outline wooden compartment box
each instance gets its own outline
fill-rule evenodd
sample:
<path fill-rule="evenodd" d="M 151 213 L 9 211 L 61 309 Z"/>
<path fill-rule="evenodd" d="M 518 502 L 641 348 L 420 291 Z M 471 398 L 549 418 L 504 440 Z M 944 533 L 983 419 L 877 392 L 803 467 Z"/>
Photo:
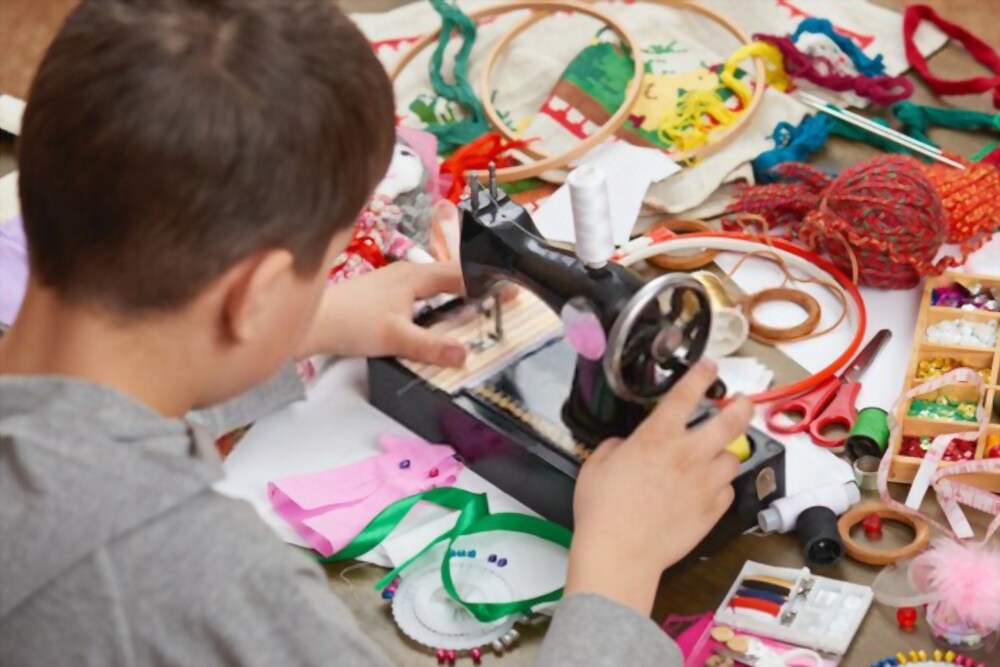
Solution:
<path fill-rule="evenodd" d="M 991 347 L 964 346 L 930 343 L 925 336 L 928 326 L 945 320 L 964 319 L 979 322 L 997 321 L 1000 327 L 1000 313 L 981 310 L 967 310 L 931 305 L 931 293 L 934 288 L 958 282 L 966 285 L 977 284 L 1000 289 L 1000 275 L 975 275 L 949 272 L 927 281 L 922 298 L 914 340 L 914 348 L 907 369 L 903 390 L 908 391 L 928 381 L 916 379 L 920 363 L 938 358 L 950 358 L 973 370 L 989 369 L 983 403 L 988 424 L 976 444 L 974 459 L 987 458 L 987 443 L 1000 441 L 1000 339 Z M 911 483 L 921 463 L 922 458 L 899 455 L 903 436 L 930 436 L 978 430 L 978 422 L 953 419 L 931 419 L 908 416 L 910 401 L 900 403 L 895 417 L 902 425 L 901 436 L 890 440 L 887 455 L 892 457 L 889 481 Z M 916 398 L 934 399 L 942 395 L 950 399 L 977 401 L 980 394 L 973 384 L 964 383 L 948 386 Z M 1000 471 L 959 476 L 954 478 L 1000 494 Z M 953 465 L 945 460 L 941 466 Z"/>

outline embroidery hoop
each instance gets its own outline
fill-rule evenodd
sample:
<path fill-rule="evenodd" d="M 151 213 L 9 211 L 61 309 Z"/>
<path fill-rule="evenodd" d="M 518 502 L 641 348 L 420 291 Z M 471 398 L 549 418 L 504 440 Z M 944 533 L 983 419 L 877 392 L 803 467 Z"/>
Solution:
<path fill-rule="evenodd" d="M 604 22 L 626 45 L 633 56 L 634 65 L 632 77 L 627 87 L 624 102 L 610 119 L 594 133 L 562 153 L 525 162 L 521 165 L 497 169 L 495 175 L 497 181 L 506 182 L 531 178 L 549 170 L 562 168 L 612 136 L 623 126 L 641 91 L 640 83 L 644 73 L 644 64 L 635 40 L 623 25 L 607 14 L 587 4 L 573 0 L 518 0 L 513 2 L 485 7 L 468 13 L 469 19 L 478 20 L 521 10 L 530 10 L 540 13 L 534 15 L 544 17 L 557 10 L 568 10 L 587 15 Z M 389 74 L 390 81 L 394 82 L 411 61 L 440 35 L 441 28 L 421 36 L 399 60 Z M 487 118 L 502 135 L 504 126 L 493 109 L 493 116 L 487 110 Z M 469 170 L 479 180 L 488 176 L 487 172 Z M 487 100 L 483 100 L 484 108 Z"/>
<path fill-rule="evenodd" d="M 506 139 L 510 141 L 523 139 L 503 122 L 491 99 L 490 86 L 493 71 L 501 53 L 519 34 L 556 12 L 552 11 L 539 11 L 509 30 L 495 44 L 482 71 L 479 92 L 485 113 L 492 126 Z M 717 139 L 692 150 L 672 155 L 664 151 L 676 162 L 685 163 L 706 157 L 723 147 L 744 129 L 761 104 L 766 86 L 766 65 L 759 56 L 754 56 L 755 78 L 750 105 L 740 113 L 738 118 L 727 130 L 720 130 L 712 133 Z M 742 46 L 749 45 L 753 40 L 731 20 L 723 14 L 689 0 L 640 0 L 646 3 L 697 13 L 713 21 L 739 40 Z M 529 145 L 518 150 L 535 159 L 544 159 L 550 155 Z M 629 41 L 628 46 L 636 63 L 640 62 L 635 45 Z M 635 100 L 629 102 L 626 93 L 626 101 L 620 109 L 631 110 Z M 625 120 L 613 131 L 612 136 L 623 124 Z M 594 3 L 598 0 L 583 0 L 588 3 Z"/>
<path fill-rule="evenodd" d="M 848 319 L 856 328 L 851 342 L 839 357 L 818 372 L 798 382 L 750 396 L 755 403 L 763 403 L 799 394 L 809 390 L 831 377 L 851 359 L 860 346 L 867 324 L 866 307 L 857 288 L 846 275 L 827 260 L 812 252 L 779 238 L 770 238 L 765 242 L 752 236 L 735 232 L 714 232 L 701 234 L 696 233 L 670 239 L 641 248 L 618 259 L 622 265 L 627 266 L 664 252 L 703 248 L 739 252 L 751 252 L 762 247 L 774 252 L 789 263 L 812 277 L 831 278 L 844 292 L 848 313 Z"/>
<path fill-rule="evenodd" d="M 927 547 L 930 535 L 928 524 L 922 519 L 912 514 L 897 510 L 884 503 L 877 501 L 869 501 L 850 508 L 838 521 L 838 531 L 848 556 L 860 562 L 875 565 L 887 565 L 912 557 Z M 879 550 L 866 548 L 855 541 L 850 534 L 852 528 L 873 513 L 883 519 L 887 519 L 909 526 L 914 532 L 914 539 L 908 544 L 900 548 L 889 550 Z"/>

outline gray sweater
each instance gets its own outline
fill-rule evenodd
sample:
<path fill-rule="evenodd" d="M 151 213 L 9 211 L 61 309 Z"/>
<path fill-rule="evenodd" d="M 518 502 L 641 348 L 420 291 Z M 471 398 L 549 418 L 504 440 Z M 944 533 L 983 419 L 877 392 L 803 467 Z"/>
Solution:
<path fill-rule="evenodd" d="M 172 665 L 198 667 L 221 665 L 302 665 L 361 667 L 391 664 L 329 588 L 322 569 L 303 552 L 280 542 L 246 503 L 222 497 L 210 488 L 221 472 L 211 436 L 189 422 L 164 418 L 114 390 L 67 378 L 0 376 L 0 662 L 9 666 L 114 665 Z M 539 662 L 546 666 L 673 667 L 682 664 L 677 647 L 647 617 L 598 596 L 576 595 L 560 603 L 548 632 Z M 220 413 L 202 415 L 202 425 L 220 427 L 252 415 L 232 404 Z"/>

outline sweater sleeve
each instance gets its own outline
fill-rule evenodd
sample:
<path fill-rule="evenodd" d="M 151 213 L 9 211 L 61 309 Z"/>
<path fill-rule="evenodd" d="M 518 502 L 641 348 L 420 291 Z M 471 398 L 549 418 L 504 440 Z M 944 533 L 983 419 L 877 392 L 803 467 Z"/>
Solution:
<path fill-rule="evenodd" d="M 193 412 L 188 415 L 189 420 L 206 430 L 214 439 L 235 429 L 246 426 L 275 411 L 305 397 L 305 388 L 294 363 L 287 363 L 281 370 L 262 384 L 239 396 L 219 405 Z"/>
<path fill-rule="evenodd" d="M 557 608 L 545 638 L 537 667 L 574 667 L 580 665 L 591 667 L 683 667 L 683 657 L 677 645 L 650 619 L 625 606 L 598 595 L 578 594 L 565 598 Z"/>

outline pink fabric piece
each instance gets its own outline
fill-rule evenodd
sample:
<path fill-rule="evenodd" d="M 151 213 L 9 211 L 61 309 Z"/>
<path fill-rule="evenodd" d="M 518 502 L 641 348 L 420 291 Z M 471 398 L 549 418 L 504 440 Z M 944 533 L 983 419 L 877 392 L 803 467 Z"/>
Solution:
<path fill-rule="evenodd" d="M 454 450 L 448 445 L 433 445 L 415 437 L 386 435 L 379 438 L 379 448 L 384 453 L 352 464 L 320 472 L 291 476 L 268 483 L 268 496 L 276 512 L 291 525 L 310 546 L 325 557 L 336 553 L 353 540 L 377 514 L 391 504 L 405 497 L 434 488 L 453 485 L 464 466 L 454 456 Z M 401 467 L 402 461 L 409 461 L 408 467 Z"/>

